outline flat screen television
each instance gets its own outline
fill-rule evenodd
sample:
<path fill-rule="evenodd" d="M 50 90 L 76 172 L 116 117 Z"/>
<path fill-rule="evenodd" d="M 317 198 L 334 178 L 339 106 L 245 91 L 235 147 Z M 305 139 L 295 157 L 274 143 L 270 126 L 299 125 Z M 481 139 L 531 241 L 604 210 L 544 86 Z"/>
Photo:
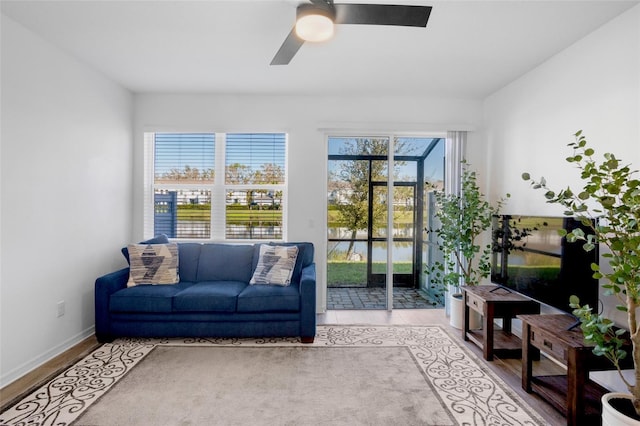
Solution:
<path fill-rule="evenodd" d="M 598 262 L 599 255 L 597 248 L 589 252 L 584 251 L 581 242 L 567 242 L 565 237 L 561 237 L 558 232 L 561 228 L 570 231 L 578 227 L 583 229 L 586 234 L 593 233 L 578 220 L 570 217 L 556 217 L 509 215 L 500 215 L 493 218 L 492 234 L 493 236 L 491 281 L 495 283 L 570 314 L 569 299 L 572 294 L 578 296 L 582 305 L 588 304 L 595 312 L 599 312 L 598 280 L 594 279 L 591 264 Z"/>

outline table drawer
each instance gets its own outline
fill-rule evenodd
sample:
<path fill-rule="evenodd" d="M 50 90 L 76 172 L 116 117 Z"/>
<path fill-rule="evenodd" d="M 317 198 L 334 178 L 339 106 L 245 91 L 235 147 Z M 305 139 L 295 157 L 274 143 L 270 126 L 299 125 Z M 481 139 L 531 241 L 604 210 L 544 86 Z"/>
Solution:
<path fill-rule="evenodd" d="M 565 345 L 558 339 L 554 337 L 551 333 L 538 329 L 531 329 L 531 342 L 534 346 L 561 361 L 567 361 L 567 353 Z"/>
<path fill-rule="evenodd" d="M 483 306 L 484 300 L 468 292 L 466 292 L 467 298 L 467 306 L 469 306 L 469 308 L 474 310 L 482 314 L 483 312 Z"/>

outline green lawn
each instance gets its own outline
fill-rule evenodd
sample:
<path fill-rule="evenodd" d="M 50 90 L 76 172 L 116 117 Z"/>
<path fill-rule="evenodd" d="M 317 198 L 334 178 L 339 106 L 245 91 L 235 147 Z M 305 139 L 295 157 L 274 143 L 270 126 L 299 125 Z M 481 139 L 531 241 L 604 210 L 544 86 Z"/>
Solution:
<path fill-rule="evenodd" d="M 280 220 L 282 216 L 282 211 L 278 210 L 252 210 L 246 209 L 226 209 L 227 222 L 232 223 L 245 223 L 251 220 L 256 221 L 267 221 Z M 203 204 L 201 205 L 182 205 L 178 207 L 177 215 L 179 221 L 210 221 L 210 205 Z M 394 222 L 397 224 L 411 224 L 413 220 L 413 216 L 412 212 L 404 212 L 395 212 Z M 341 227 L 340 213 L 336 210 L 328 210 L 328 227 Z"/>
<path fill-rule="evenodd" d="M 251 221 L 269 222 L 270 221 L 280 221 L 282 217 L 282 212 L 277 210 L 251 210 L 247 209 L 241 210 L 233 209 L 226 210 L 227 223 L 245 223 Z M 181 221 L 201 221 L 210 222 L 210 205 L 204 205 L 207 209 L 185 208 L 179 207 L 177 212 L 178 220 Z"/>
<path fill-rule="evenodd" d="M 396 211 L 394 214 L 394 223 L 399 224 L 413 224 L 413 212 L 409 211 Z M 327 219 L 328 225 L 331 229 L 331 227 L 341 227 L 342 223 L 340 219 L 340 211 L 333 209 L 329 209 L 327 213 L 328 214 Z"/>
<path fill-rule="evenodd" d="M 327 265 L 327 286 L 342 284 L 366 284 L 366 262 L 336 261 L 329 261 Z M 394 265 L 394 273 L 408 274 L 412 273 L 412 262 L 396 262 Z M 386 269 L 386 263 L 382 262 L 373 262 L 372 267 L 374 273 L 385 273 Z"/>

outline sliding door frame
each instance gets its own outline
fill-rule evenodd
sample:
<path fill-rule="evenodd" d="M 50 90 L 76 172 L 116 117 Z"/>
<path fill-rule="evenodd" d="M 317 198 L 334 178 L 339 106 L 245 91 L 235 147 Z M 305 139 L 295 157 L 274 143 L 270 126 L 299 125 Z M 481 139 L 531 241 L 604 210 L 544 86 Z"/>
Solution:
<path fill-rule="evenodd" d="M 325 142 L 328 154 L 329 139 L 334 138 L 375 138 L 386 139 L 388 143 L 386 160 L 387 164 L 387 195 L 386 199 L 387 211 L 387 228 L 386 243 L 387 247 L 385 291 L 386 295 L 386 311 L 393 311 L 393 283 L 394 237 L 393 233 L 394 223 L 394 194 L 395 182 L 394 178 L 395 162 L 395 144 L 397 138 L 422 138 L 445 139 L 445 132 L 384 132 L 352 131 L 346 132 L 328 131 L 325 135 Z M 422 225 L 424 221 L 424 199 L 423 194 L 418 183 L 424 181 L 424 158 L 416 161 L 416 175 L 414 205 L 414 224 L 413 273 L 416 283 L 420 281 L 422 254 L 422 238 L 417 238 L 422 233 Z M 371 222 L 368 226 L 368 246 L 371 246 Z M 428 156 L 434 148 L 433 143 L 425 152 Z M 445 153 L 445 177 L 449 163 Z M 325 293 L 324 298 L 326 303 L 326 295 L 328 288 L 325 282 Z M 371 247 L 368 247 L 368 256 L 371 257 Z M 402 181 L 398 181 L 400 185 L 407 185 Z M 402 162 L 402 154 L 397 159 Z M 356 154 L 352 159 L 359 159 Z M 371 208 L 372 201 L 370 197 L 369 203 Z M 373 186 L 369 181 L 370 190 Z M 367 276 L 370 276 L 370 271 L 367 271 Z M 328 258 L 325 258 L 327 263 L 328 266 Z M 329 159 L 329 154 L 325 158 Z"/>

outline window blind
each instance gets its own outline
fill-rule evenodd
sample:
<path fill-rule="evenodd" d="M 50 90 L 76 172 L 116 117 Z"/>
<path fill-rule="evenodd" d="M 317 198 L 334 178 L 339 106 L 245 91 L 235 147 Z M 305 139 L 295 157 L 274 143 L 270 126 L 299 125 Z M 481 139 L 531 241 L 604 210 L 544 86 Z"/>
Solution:
<path fill-rule="evenodd" d="M 213 182 L 214 178 L 215 134 L 195 133 L 155 133 L 154 169 L 154 183 L 189 182 Z"/>
<path fill-rule="evenodd" d="M 231 133 L 226 135 L 226 176 L 225 183 L 230 184 L 283 184 L 285 180 L 286 137 L 285 133 Z"/>

